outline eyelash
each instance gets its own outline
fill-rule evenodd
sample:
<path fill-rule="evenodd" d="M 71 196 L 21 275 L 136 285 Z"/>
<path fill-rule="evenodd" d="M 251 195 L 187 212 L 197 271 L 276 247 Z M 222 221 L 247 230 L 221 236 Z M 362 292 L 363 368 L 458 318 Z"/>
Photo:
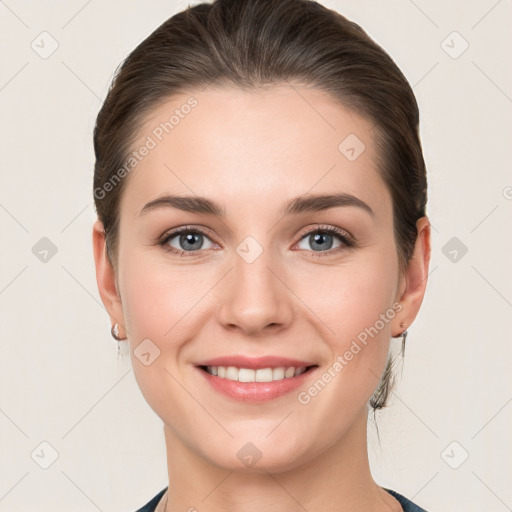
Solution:
<path fill-rule="evenodd" d="M 312 253 L 311 257 L 320 257 L 332 255 L 344 249 L 355 246 L 355 242 L 351 236 L 341 229 L 330 226 L 317 225 L 314 229 L 309 229 L 300 233 L 299 238 L 299 242 L 308 236 L 318 233 L 334 235 L 340 239 L 344 245 L 337 248 L 326 251 L 306 251 Z M 186 251 L 178 250 L 168 245 L 168 241 L 180 234 L 196 234 L 198 233 L 210 238 L 209 234 L 200 227 L 192 226 L 185 226 L 166 233 L 159 239 L 158 244 L 168 251 L 181 257 L 189 257 L 200 251 Z"/>

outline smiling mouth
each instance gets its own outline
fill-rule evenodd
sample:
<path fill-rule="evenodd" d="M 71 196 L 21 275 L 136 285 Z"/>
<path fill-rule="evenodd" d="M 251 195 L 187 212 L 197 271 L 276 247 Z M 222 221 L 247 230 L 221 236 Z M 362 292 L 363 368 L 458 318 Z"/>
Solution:
<path fill-rule="evenodd" d="M 319 366 L 315 365 L 296 367 L 269 367 L 256 369 L 244 368 L 240 368 L 233 366 L 201 366 L 197 367 L 212 376 L 231 381 L 252 383 L 253 382 L 271 382 L 284 380 L 299 376 L 313 369 Z"/>

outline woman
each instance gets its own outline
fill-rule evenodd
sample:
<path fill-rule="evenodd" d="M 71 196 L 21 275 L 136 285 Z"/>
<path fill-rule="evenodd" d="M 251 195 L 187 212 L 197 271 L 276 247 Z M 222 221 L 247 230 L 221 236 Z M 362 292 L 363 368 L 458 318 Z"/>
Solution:
<path fill-rule="evenodd" d="M 139 511 L 394 511 L 423 511 L 402 495 L 377 485 L 369 470 L 366 429 L 368 410 L 384 407 L 392 382 L 391 336 L 404 338 L 420 307 L 426 287 L 430 252 L 426 173 L 418 132 L 418 108 L 410 85 L 389 56 L 357 25 L 319 4 L 303 0 L 221 0 L 193 6 L 167 20 L 134 50 L 119 69 L 97 119 L 94 135 L 95 157 L 94 194 L 98 218 L 92 234 L 99 295 L 110 315 L 114 339 L 128 339 L 135 378 L 149 405 L 163 421 L 170 484 Z"/>

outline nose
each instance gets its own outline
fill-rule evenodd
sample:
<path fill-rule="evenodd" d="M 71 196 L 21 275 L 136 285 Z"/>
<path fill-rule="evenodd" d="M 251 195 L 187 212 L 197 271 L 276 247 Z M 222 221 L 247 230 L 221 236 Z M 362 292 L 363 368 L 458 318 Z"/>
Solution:
<path fill-rule="evenodd" d="M 234 266 L 223 281 L 223 288 L 221 294 L 221 302 L 218 312 L 219 322 L 228 330 L 239 330 L 248 335 L 264 335 L 270 332 L 275 333 L 288 327 L 292 321 L 294 312 L 293 303 L 293 294 L 286 284 L 287 279 L 279 264 L 271 258 L 270 251 L 264 250 L 255 261 L 249 262 L 237 254 L 234 261 Z"/>

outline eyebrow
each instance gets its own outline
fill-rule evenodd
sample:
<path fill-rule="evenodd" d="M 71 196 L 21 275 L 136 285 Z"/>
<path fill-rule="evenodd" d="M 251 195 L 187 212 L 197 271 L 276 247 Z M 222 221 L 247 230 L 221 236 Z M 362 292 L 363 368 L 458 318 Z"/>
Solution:
<path fill-rule="evenodd" d="M 315 212 L 337 207 L 344 207 L 349 206 L 361 208 L 374 217 L 375 213 L 369 205 L 357 197 L 347 193 L 337 193 L 339 194 L 309 195 L 299 196 L 287 202 L 280 212 L 282 216 L 298 214 L 309 212 Z M 163 207 L 170 207 L 193 213 L 211 215 L 223 218 L 226 213 L 224 208 L 219 204 L 207 198 L 198 196 L 188 196 L 166 195 L 149 202 L 143 207 L 139 215 L 141 216 L 153 210 Z"/>

